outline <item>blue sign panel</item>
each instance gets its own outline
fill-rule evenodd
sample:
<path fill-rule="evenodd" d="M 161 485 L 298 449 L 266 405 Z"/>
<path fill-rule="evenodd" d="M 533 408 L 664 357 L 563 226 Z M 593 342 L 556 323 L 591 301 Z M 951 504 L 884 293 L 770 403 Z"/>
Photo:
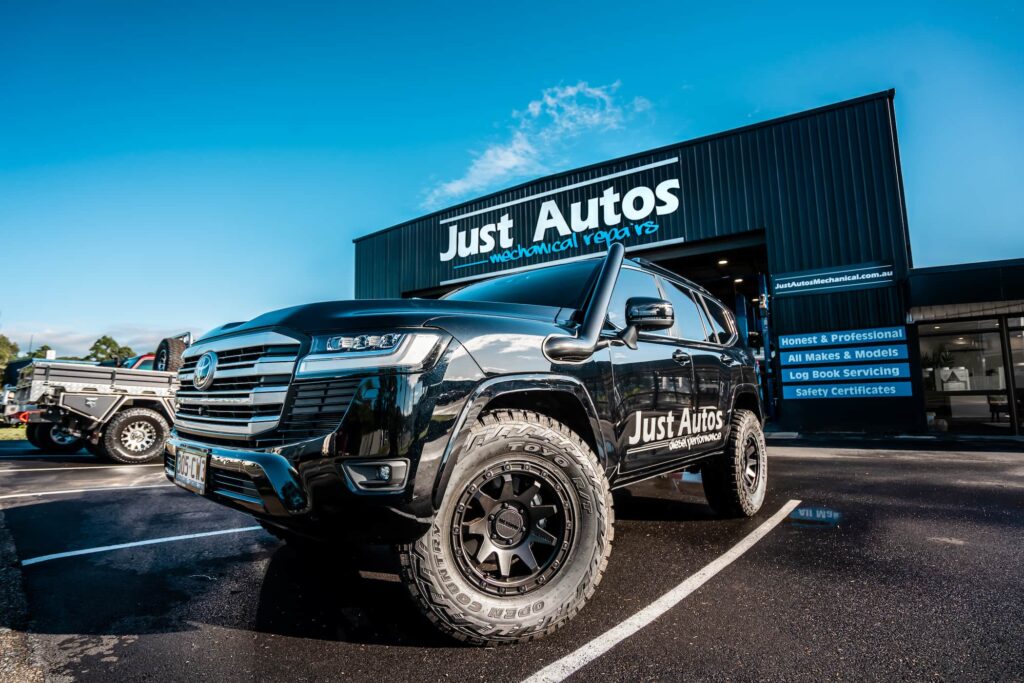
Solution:
<path fill-rule="evenodd" d="M 909 379 L 911 375 L 909 363 L 899 363 L 897 364 L 876 364 L 841 366 L 788 368 L 782 369 L 782 379 L 783 383 L 806 382 L 825 382 L 858 380 Z"/>
<path fill-rule="evenodd" d="M 784 335 L 778 337 L 778 345 L 780 349 L 846 345 L 853 344 L 865 344 L 885 342 L 898 342 L 907 340 L 906 327 L 891 327 L 825 332 Z"/>
<path fill-rule="evenodd" d="M 772 279 L 772 292 L 775 297 L 809 294 L 823 294 L 862 289 L 891 286 L 895 281 L 895 270 L 891 264 L 875 263 L 866 263 L 838 268 L 832 268 L 776 275 Z"/>
<path fill-rule="evenodd" d="M 908 358 L 908 350 L 905 344 L 890 345 L 828 349 L 816 349 L 781 352 L 781 366 L 813 364 L 863 362 L 899 360 L 904 360 Z"/>
<path fill-rule="evenodd" d="M 832 384 L 814 385 L 783 385 L 783 399 L 829 399 L 854 398 L 907 397 L 912 396 L 911 383 L 907 381 Z"/>

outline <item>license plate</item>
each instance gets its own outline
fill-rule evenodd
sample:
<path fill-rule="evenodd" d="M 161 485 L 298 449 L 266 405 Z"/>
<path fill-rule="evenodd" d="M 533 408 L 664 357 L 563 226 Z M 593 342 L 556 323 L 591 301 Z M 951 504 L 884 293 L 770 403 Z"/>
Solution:
<path fill-rule="evenodd" d="M 203 494 L 205 490 L 207 463 L 207 456 L 203 454 L 184 451 L 179 449 L 176 460 L 174 480 L 176 484 L 196 493 Z"/>

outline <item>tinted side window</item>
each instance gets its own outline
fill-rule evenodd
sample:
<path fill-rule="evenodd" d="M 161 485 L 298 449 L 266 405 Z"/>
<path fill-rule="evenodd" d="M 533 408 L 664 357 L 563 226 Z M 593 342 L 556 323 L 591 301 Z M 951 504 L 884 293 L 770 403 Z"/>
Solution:
<path fill-rule="evenodd" d="M 142 370 L 153 370 L 154 360 L 152 359 L 148 359 L 139 364 L 139 366 L 134 369 Z"/>
<path fill-rule="evenodd" d="M 676 320 L 674 331 L 674 336 L 681 338 L 702 341 L 706 339 L 706 334 L 702 316 L 695 301 L 689 292 L 672 281 L 665 281 L 667 294 L 674 307 Z"/>
<path fill-rule="evenodd" d="M 629 298 L 636 297 L 644 297 L 661 298 L 661 294 L 657 287 L 654 278 L 649 274 L 629 268 L 621 268 L 609 307 L 609 318 L 615 326 L 621 329 L 625 327 L 625 318 L 626 304 Z"/>
<path fill-rule="evenodd" d="M 724 344 L 728 342 L 732 335 L 729 319 L 724 309 L 714 301 L 704 298 L 708 310 L 713 330 L 713 334 L 708 336 L 708 341 Z"/>

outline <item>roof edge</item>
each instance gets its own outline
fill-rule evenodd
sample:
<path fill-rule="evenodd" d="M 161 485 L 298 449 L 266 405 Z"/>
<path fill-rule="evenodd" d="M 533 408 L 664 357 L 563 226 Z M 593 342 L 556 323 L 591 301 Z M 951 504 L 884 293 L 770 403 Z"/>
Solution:
<path fill-rule="evenodd" d="M 877 99 L 895 99 L 895 88 L 885 90 L 797 112 L 731 129 L 638 152 L 542 176 L 443 208 L 352 239 L 352 243 L 357 243 L 435 216 L 454 211 L 499 195 L 517 190 L 538 183 L 608 165 L 627 161 L 685 146 L 693 145 L 803 118 Z"/>
<path fill-rule="evenodd" d="M 1009 259 L 989 261 L 982 261 L 969 263 L 913 268 L 909 270 L 908 276 L 936 274 L 963 271 L 989 269 L 1012 267 L 1024 267 L 1024 258 L 1019 258 L 1015 259 Z"/>

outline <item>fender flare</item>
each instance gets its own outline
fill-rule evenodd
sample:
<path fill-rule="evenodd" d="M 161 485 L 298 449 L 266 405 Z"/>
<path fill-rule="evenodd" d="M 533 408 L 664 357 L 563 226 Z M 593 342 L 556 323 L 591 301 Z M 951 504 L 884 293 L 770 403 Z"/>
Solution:
<path fill-rule="evenodd" d="M 432 494 L 432 502 L 435 510 L 439 508 L 452 474 L 463 450 L 468 431 L 465 426 L 476 421 L 486 406 L 499 396 L 515 393 L 542 392 L 570 394 L 578 400 L 589 420 L 597 450 L 596 454 L 602 467 L 607 467 L 608 449 L 593 401 L 584 384 L 573 376 L 545 373 L 530 373 L 503 376 L 484 381 L 471 392 L 453 428 L 438 469 Z"/>
<path fill-rule="evenodd" d="M 759 420 L 764 421 L 764 408 L 758 386 L 751 383 L 740 383 L 733 387 L 729 403 L 730 415 L 734 408 L 738 398 L 743 395 L 752 395 L 756 401 L 758 406 Z"/>

